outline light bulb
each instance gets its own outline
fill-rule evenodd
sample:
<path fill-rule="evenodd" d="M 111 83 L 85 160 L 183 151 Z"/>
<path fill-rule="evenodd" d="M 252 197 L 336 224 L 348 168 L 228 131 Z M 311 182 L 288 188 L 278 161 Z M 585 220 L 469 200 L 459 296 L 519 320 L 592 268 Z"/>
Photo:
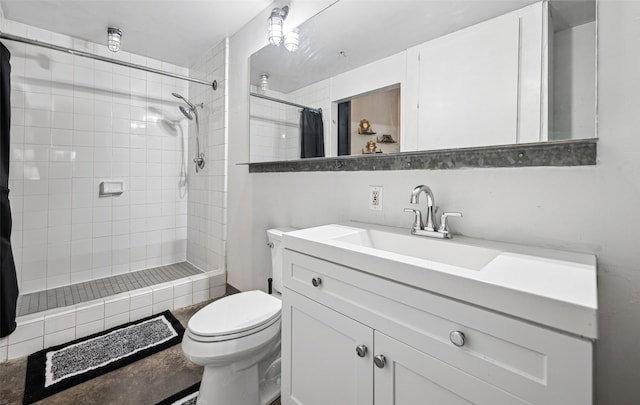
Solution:
<path fill-rule="evenodd" d="M 113 27 L 108 27 L 108 42 L 107 40 L 108 49 L 113 52 L 118 52 L 120 48 L 121 39 L 122 35 L 122 31 L 120 29 Z"/>
<path fill-rule="evenodd" d="M 274 45 L 278 46 L 282 43 L 284 34 L 283 31 L 283 24 L 285 20 L 289 10 L 288 6 L 285 6 L 281 8 L 274 8 L 271 13 L 268 19 L 269 29 L 268 34 L 269 42 Z"/>
<path fill-rule="evenodd" d="M 299 35 L 297 29 L 294 29 L 294 30 L 286 34 L 284 38 L 284 45 L 286 49 L 290 52 L 294 52 L 298 49 L 299 45 Z"/>
<path fill-rule="evenodd" d="M 268 78 L 269 78 L 268 74 L 261 74 L 260 79 L 260 89 L 263 93 L 264 92 L 268 90 Z"/>
<path fill-rule="evenodd" d="M 269 42 L 275 46 L 279 46 L 282 41 L 283 35 L 283 21 L 281 17 L 272 13 L 271 17 L 269 19 Z"/>

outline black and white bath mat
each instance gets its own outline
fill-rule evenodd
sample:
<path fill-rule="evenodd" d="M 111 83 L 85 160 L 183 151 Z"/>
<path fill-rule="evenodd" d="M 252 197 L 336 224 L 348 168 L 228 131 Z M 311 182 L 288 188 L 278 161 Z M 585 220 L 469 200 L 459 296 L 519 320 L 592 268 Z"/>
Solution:
<path fill-rule="evenodd" d="M 30 404 L 71 387 L 136 361 L 181 342 L 184 330 L 181 324 L 169 311 L 120 326 L 64 344 L 45 349 L 29 356 L 26 377 L 24 404 Z"/>
<path fill-rule="evenodd" d="M 196 405 L 197 399 L 199 392 L 200 382 L 195 384 L 165 399 L 157 404 L 155 405 Z"/>

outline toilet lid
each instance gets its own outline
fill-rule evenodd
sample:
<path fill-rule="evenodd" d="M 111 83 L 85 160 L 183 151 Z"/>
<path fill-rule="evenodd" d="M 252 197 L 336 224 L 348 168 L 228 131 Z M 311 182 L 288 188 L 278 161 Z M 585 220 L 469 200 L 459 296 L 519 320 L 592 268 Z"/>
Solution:
<path fill-rule="evenodd" d="M 218 336 L 234 334 L 257 328 L 280 316 L 281 301 L 273 296 L 260 291 L 248 291 L 225 297 L 206 306 L 197 312 L 188 322 L 188 329 L 193 334 L 201 336 Z"/>

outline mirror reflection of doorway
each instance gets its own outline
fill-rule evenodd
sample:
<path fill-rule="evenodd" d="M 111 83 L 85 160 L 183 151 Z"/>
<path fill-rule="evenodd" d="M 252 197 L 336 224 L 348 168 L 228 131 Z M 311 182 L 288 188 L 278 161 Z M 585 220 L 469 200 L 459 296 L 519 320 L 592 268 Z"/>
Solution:
<path fill-rule="evenodd" d="M 351 116 L 350 112 L 351 108 L 351 101 L 347 101 L 338 104 L 338 156 L 351 155 Z"/>
<path fill-rule="evenodd" d="M 353 155 L 364 153 L 396 153 L 400 151 L 400 85 L 394 85 L 364 94 L 358 95 L 337 103 L 338 156 Z M 368 147 L 371 142 L 375 150 L 368 151 Z M 367 128 L 362 127 L 364 121 Z"/>

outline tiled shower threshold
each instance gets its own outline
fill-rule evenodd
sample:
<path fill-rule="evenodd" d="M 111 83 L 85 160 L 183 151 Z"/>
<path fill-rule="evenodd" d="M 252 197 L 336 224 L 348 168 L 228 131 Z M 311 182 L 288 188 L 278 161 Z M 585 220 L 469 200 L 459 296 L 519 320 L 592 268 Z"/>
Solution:
<path fill-rule="evenodd" d="M 28 355 L 45 348 L 61 344 L 168 310 L 178 309 L 223 296 L 226 289 L 226 274 L 224 270 L 215 270 L 204 272 L 187 262 L 158 267 L 23 295 L 19 297 L 18 307 L 17 328 L 12 334 L 5 338 L 0 338 L 0 362 Z"/>
<path fill-rule="evenodd" d="M 34 313 L 77 304 L 117 294 L 176 280 L 203 273 L 204 272 L 187 262 L 182 262 L 109 277 L 31 293 L 19 296 L 17 304 L 17 316 L 22 316 Z"/>

